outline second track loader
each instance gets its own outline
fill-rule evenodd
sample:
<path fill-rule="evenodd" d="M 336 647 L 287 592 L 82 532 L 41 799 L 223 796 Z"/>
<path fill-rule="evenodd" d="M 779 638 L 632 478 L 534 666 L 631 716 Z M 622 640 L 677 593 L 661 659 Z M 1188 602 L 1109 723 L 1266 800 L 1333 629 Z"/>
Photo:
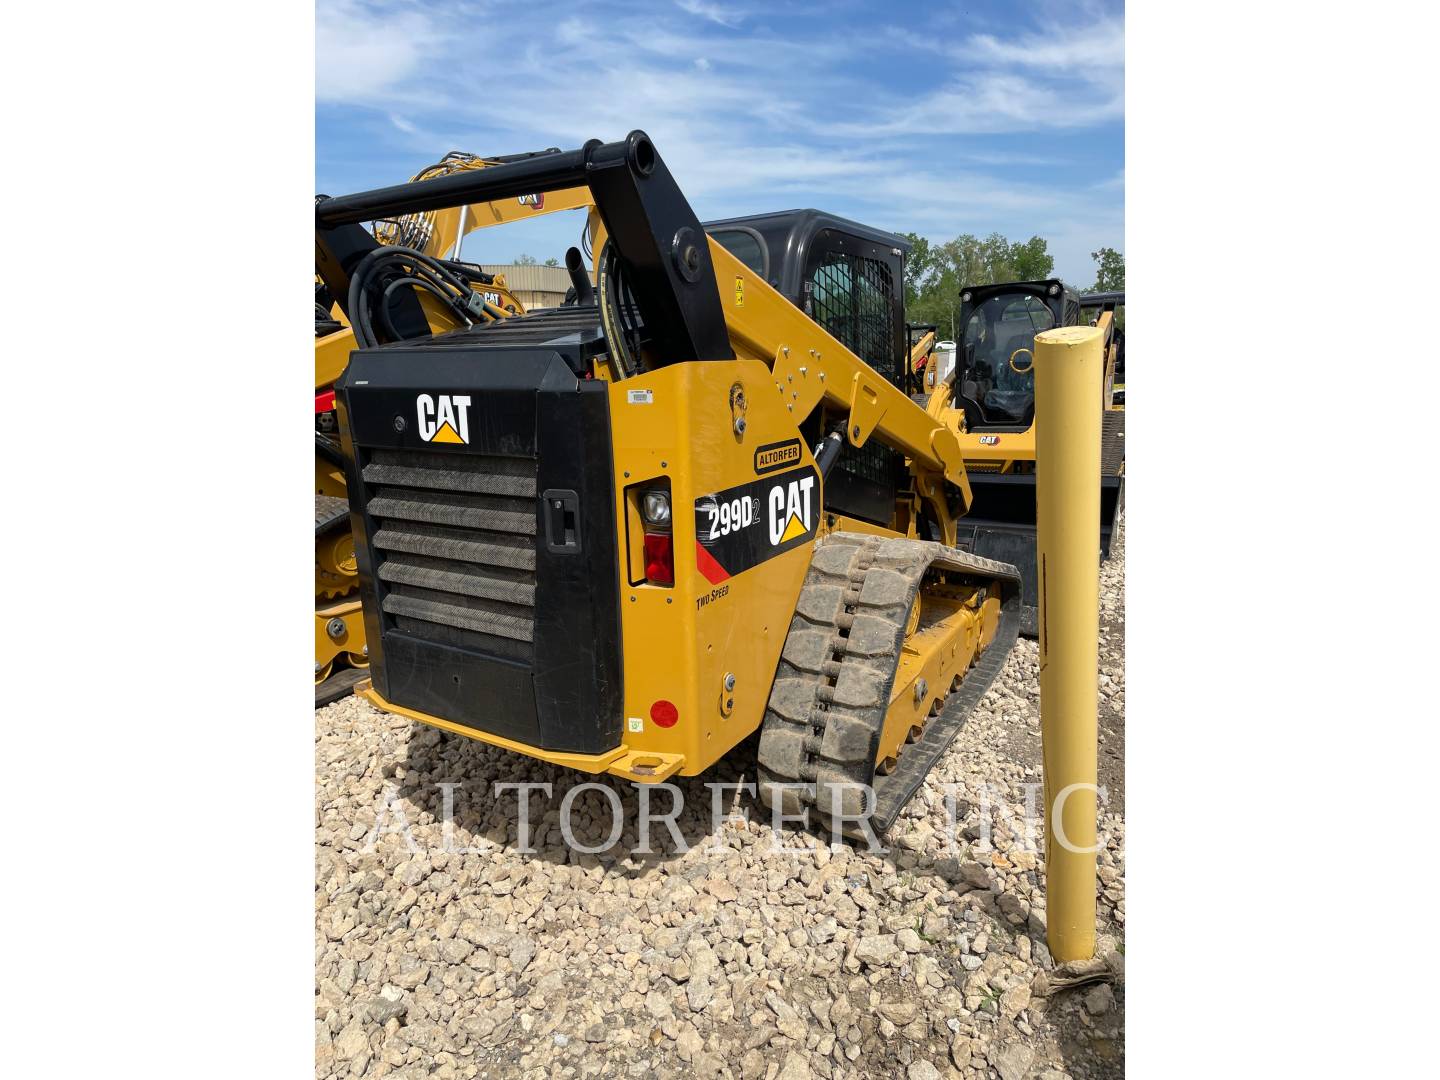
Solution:
<path fill-rule="evenodd" d="M 1124 409 L 1116 400 L 1117 370 L 1123 402 L 1123 336 L 1115 323 L 1116 303 L 1123 303 L 1123 294 L 1096 294 L 1095 299 L 1079 296 L 1057 279 L 965 287 L 960 294 L 962 338 L 953 375 L 937 385 L 929 400 L 929 414 L 957 427 L 974 499 L 961 530 L 960 545 L 970 551 L 1012 563 L 1022 572 L 1022 633 L 1032 637 L 1038 633 L 1038 585 L 1036 543 L 1036 427 L 1033 355 L 1035 335 L 1051 328 L 1090 322 L 1105 334 L 1105 372 L 1095 389 L 1102 429 L 1098 558 L 1108 558 L 1114 525 L 1124 501 Z"/>

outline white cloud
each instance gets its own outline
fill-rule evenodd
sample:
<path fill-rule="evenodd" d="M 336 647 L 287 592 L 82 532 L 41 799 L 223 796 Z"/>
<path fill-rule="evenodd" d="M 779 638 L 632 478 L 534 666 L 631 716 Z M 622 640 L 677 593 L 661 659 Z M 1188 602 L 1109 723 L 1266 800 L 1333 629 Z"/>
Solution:
<path fill-rule="evenodd" d="M 733 6 L 723 6 L 719 4 L 705 2 L 705 0 L 675 0 L 677 7 L 688 13 L 729 28 L 737 27 L 742 17 L 735 13 Z"/>
<path fill-rule="evenodd" d="M 451 148 L 489 154 L 578 145 L 588 138 L 616 139 L 637 126 L 649 132 L 702 219 L 813 204 L 882 227 L 947 239 L 963 232 L 1048 237 L 1062 275 L 1092 274 L 1088 251 L 1118 242 L 1122 225 L 1123 171 L 1077 173 L 1075 138 L 1123 113 L 1123 28 L 1118 19 L 1089 14 L 1081 26 L 1067 26 L 1046 15 L 1044 35 L 915 24 L 909 45 L 884 32 L 856 34 L 852 25 L 818 30 L 798 45 L 769 25 L 704 0 L 680 0 L 677 7 L 572 9 L 492 33 L 483 8 L 367 7 L 356 0 L 321 0 L 319 100 L 373 106 L 389 123 L 398 180 Z M 579 49 L 585 63 L 568 69 L 556 57 Z M 934 41 L 943 57 L 911 46 Z M 378 57 L 378 71 L 354 72 Z"/>
<path fill-rule="evenodd" d="M 970 38 L 964 53 L 978 61 L 990 61 L 1067 72 L 1079 71 L 1095 81 L 1107 81 L 1124 70 L 1124 24 L 1118 19 L 1108 19 L 1083 29 L 1062 34 L 1026 35 L 1004 41 L 990 34 L 976 35 Z"/>
<path fill-rule="evenodd" d="M 922 95 L 895 98 L 863 110 L 856 109 L 852 118 L 818 126 L 821 133 L 854 139 L 904 135 L 929 136 L 1018 133 L 1090 126 L 1102 120 L 1123 115 L 1123 97 L 1115 93 L 1080 95 L 1062 86 L 1050 86 L 1018 73 L 1000 71 L 960 76 L 941 88 Z"/>
<path fill-rule="evenodd" d="M 318 0 L 316 11 L 316 99 L 322 103 L 353 103 L 377 100 L 418 72 L 436 38 L 428 14 L 417 9 L 379 11 L 355 0 Z"/>

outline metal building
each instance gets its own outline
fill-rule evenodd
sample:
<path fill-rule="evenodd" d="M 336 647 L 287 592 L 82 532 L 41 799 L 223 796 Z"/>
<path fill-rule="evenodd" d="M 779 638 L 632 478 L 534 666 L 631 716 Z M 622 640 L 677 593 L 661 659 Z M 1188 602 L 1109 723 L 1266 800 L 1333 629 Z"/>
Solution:
<path fill-rule="evenodd" d="M 570 284 L 568 274 L 564 266 L 551 266 L 536 264 L 483 264 L 482 269 L 487 273 L 503 275 L 510 290 L 528 311 L 559 306 Z"/>

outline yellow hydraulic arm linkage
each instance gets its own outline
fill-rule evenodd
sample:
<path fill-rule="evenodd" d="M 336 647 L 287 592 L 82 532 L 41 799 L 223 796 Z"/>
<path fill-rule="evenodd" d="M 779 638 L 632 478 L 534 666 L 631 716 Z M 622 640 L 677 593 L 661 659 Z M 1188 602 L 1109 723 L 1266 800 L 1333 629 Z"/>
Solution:
<path fill-rule="evenodd" d="M 709 245 L 730 338 L 737 356 L 760 360 L 771 368 L 775 390 L 799 423 L 824 400 L 847 413 L 844 437 L 854 448 L 864 446 L 871 436 L 910 457 L 918 494 L 933 507 L 947 545 L 956 542 L 953 517 L 946 500 L 942 478 L 957 487 L 965 510 L 970 506 L 971 492 L 956 432 L 932 415 L 849 350 L 711 237 Z"/>

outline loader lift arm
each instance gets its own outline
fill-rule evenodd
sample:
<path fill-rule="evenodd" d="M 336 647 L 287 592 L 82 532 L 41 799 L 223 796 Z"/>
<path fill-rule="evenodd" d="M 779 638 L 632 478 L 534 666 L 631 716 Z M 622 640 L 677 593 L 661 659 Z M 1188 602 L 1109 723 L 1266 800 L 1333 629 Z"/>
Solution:
<path fill-rule="evenodd" d="M 956 435 L 829 334 L 706 233 L 646 134 L 635 130 L 622 141 L 606 144 L 593 139 L 578 150 L 533 155 L 515 161 L 316 202 L 317 268 L 333 296 L 348 296 L 350 273 L 376 242 L 359 226 L 366 221 L 588 186 L 598 215 L 627 270 L 627 282 L 643 320 L 657 365 L 699 360 L 757 359 L 767 365 L 798 424 L 824 400 L 847 413 L 844 436 L 852 446 L 862 447 L 872 436 L 911 458 L 919 476 L 920 494 L 935 506 L 948 543 L 955 539 L 939 477 L 955 485 L 966 508 L 972 497 Z M 718 282 L 734 283 L 743 302 L 727 303 Z"/>
<path fill-rule="evenodd" d="M 361 222 L 423 210 L 435 210 L 588 185 L 604 225 L 631 272 L 628 283 L 663 362 L 733 359 L 702 227 L 647 136 L 637 130 L 622 142 L 603 144 L 594 139 L 578 150 L 537 156 L 512 163 L 320 201 L 316 207 L 317 264 L 333 296 L 348 294 L 349 275 L 359 261 L 355 236 Z"/>
<path fill-rule="evenodd" d="M 852 446 L 862 447 L 871 436 L 908 456 L 926 472 L 941 475 L 960 490 L 965 506 L 970 502 L 970 490 L 956 436 L 881 375 L 825 331 L 713 238 L 710 252 L 722 278 L 743 281 L 744 304 L 727 309 L 730 334 L 738 354 L 764 362 L 771 368 L 776 389 L 800 422 L 824 400 L 849 413 L 844 436 Z"/>

